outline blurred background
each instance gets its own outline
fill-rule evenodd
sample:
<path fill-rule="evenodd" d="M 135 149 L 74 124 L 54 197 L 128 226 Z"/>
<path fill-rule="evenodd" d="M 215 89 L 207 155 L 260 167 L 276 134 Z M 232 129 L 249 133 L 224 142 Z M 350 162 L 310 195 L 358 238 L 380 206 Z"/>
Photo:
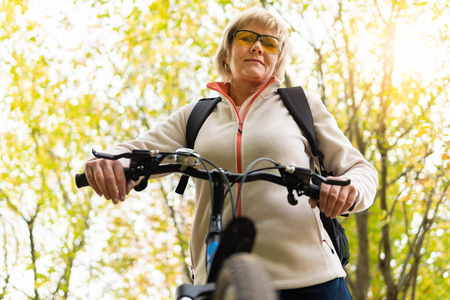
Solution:
<path fill-rule="evenodd" d="M 63 0 L 0 0 L 0 299 L 174 299 L 176 285 L 189 281 L 189 234 L 193 205 L 192 186 L 183 198 L 173 193 L 179 177 L 171 176 L 150 183 L 150 189 L 140 193 L 132 192 L 127 201 L 116 206 L 87 189 L 77 190 L 72 179 L 91 155 L 91 149 L 103 150 L 121 141 L 132 139 L 185 104 L 210 95 L 205 83 L 219 79 L 211 64 L 225 24 L 239 12 L 253 6 L 264 7 L 281 18 L 290 29 L 292 45 L 291 59 L 283 81 L 285 86 L 298 85 L 319 94 L 347 136 L 379 172 L 379 187 L 375 203 L 368 211 L 342 220 L 350 240 L 352 257 L 347 268 L 349 286 L 355 299 L 443 299 L 450 294 L 450 201 L 450 101 L 450 9 L 448 1 L 384 0 L 263 1 Z"/>

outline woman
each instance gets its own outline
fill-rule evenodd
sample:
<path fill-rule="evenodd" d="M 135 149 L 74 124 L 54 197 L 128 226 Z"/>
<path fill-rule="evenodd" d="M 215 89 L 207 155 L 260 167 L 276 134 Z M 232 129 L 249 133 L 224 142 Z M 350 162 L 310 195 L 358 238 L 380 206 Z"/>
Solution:
<path fill-rule="evenodd" d="M 282 164 L 310 168 L 313 164 L 309 144 L 290 115 L 276 91 L 280 87 L 289 50 L 288 31 L 274 16 L 261 9 L 251 9 L 244 12 L 227 26 L 215 58 L 216 68 L 225 82 L 208 83 L 207 87 L 218 93 L 222 100 L 208 118 L 198 134 L 194 149 L 203 157 L 218 163 L 223 168 L 232 172 L 242 172 L 254 160 L 261 157 L 268 157 Z M 299 204 L 293 207 L 286 202 L 286 188 L 259 182 L 245 184 L 239 207 L 239 214 L 247 216 L 255 222 L 259 233 L 253 251 L 263 261 L 283 299 L 352 299 L 343 279 L 346 275 L 319 218 L 319 209 L 316 201 L 300 199 Z M 324 164 L 327 170 L 339 175 L 335 178 L 351 179 L 352 184 L 344 187 L 322 185 L 320 197 L 320 211 L 333 218 L 346 212 L 353 206 L 352 213 L 367 209 L 373 201 L 377 185 L 377 172 L 350 143 L 339 129 L 334 119 L 317 96 L 306 93 L 314 119 L 318 144 L 325 156 Z M 191 103 L 178 111 L 163 122 L 133 141 L 119 145 L 108 152 L 119 153 L 136 149 L 158 149 L 164 151 L 172 151 L 186 145 L 185 130 L 187 119 L 195 103 Z M 86 163 L 85 170 L 89 183 L 95 191 L 116 204 L 123 200 L 135 183 L 125 181 L 122 162 L 94 159 Z M 205 252 L 204 238 L 208 227 L 209 195 L 209 183 L 195 179 L 196 193 L 196 207 L 190 244 L 196 283 L 204 283 L 206 279 L 204 262 Z M 230 206 L 225 207 L 225 221 L 230 215 Z"/>

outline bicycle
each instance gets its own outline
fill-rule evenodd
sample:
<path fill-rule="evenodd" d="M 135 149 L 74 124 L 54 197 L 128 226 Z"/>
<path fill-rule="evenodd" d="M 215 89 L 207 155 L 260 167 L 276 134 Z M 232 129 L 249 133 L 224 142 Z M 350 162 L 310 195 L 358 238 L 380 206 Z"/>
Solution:
<path fill-rule="evenodd" d="M 191 149 L 181 148 L 174 152 L 162 152 L 155 150 L 134 150 L 130 152 L 114 155 L 93 151 L 94 157 L 115 160 L 122 158 L 130 158 L 130 168 L 123 168 L 127 180 L 141 181 L 134 189 L 139 192 L 146 188 L 150 175 L 177 173 L 209 181 L 211 189 L 211 204 L 209 229 L 206 239 L 206 262 L 208 278 L 206 284 L 202 285 L 183 284 L 177 288 L 177 300 L 220 300 L 224 299 L 251 300 L 276 300 L 276 293 L 271 284 L 270 277 L 251 252 L 256 236 L 256 231 L 254 223 L 246 217 L 237 217 L 234 209 L 235 201 L 231 188 L 235 183 L 241 183 L 237 195 L 238 200 L 243 183 L 261 180 L 266 181 L 286 187 L 288 192 L 287 199 L 290 205 L 295 205 L 299 202 L 294 195 L 294 190 L 298 196 L 306 195 L 314 199 L 319 199 L 320 187 L 312 181 L 342 186 L 350 184 L 350 180 L 340 180 L 328 179 L 310 170 L 293 166 L 284 166 L 267 158 L 262 158 L 254 161 L 244 173 L 232 173 L 218 167 L 213 163 L 201 157 Z M 222 216 L 225 198 L 229 193 L 233 213 L 232 219 L 225 230 L 223 229 Z M 77 174 L 75 180 L 78 188 L 89 185 L 85 174 Z M 274 166 L 252 170 L 255 164 L 263 160 L 270 161 Z M 175 163 L 161 163 L 165 159 L 171 160 Z M 214 168 L 209 170 L 207 163 Z M 279 174 L 268 171 L 277 170 Z M 198 168 L 202 165 L 203 169 Z"/>

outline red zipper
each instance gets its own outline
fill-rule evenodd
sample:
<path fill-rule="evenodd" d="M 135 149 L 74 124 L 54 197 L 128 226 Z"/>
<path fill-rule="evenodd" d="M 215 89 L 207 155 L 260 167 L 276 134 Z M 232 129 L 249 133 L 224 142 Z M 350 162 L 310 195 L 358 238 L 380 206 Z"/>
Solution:
<path fill-rule="evenodd" d="M 236 146 L 236 153 L 237 173 L 241 173 L 242 171 L 241 143 L 244 121 L 249 110 L 251 106 L 254 101 L 266 87 L 277 80 L 274 76 L 263 85 L 253 97 L 246 110 L 241 120 L 238 110 L 233 100 L 225 93 L 218 88 L 214 88 L 213 86 L 209 86 L 210 88 L 218 91 L 225 95 L 231 102 L 235 110 L 237 116 L 239 120 L 239 125 L 237 133 Z M 242 212 L 240 196 L 237 200 L 237 216 L 240 217 Z M 240 183 L 238 183 L 237 187 L 238 191 L 240 187 Z"/>
<path fill-rule="evenodd" d="M 241 152 L 241 141 L 243 125 L 243 120 L 241 121 L 238 112 L 239 122 L 239 126 L 238 130 L 236 143 L 237 165 L 237 173 L 241 173 L 242 171 Z M 237 200 L 237 216 L 240 217 L 241 215 L 241 198 L 239 194 L 239 198 Z M 240 183 L 238 183 L 237 188 L 238 192 L 240 189 Z M 245 119 L 245 114 L 244 117 Z"/>
<path fill-rule="evenodd" d="M 241 121 L 241 119 L 238 112 L 236 107 L 233 102 L 232 102 L 236 110 L 238 118 L 239 118 L 239 126 L 237 136 L 236 146 L 237 162 L 237 172 L 240 173 L 242 172 L 242 168 L 241 147 L 241 141 L 243 129 L 244 122 L 248 113 L 250 108 L 255 100 L 266 87 L 277 79 L 271 77 L 271 80 L 268 80 L 265 85 L 261 88 L 259 90 L 253 97 L 251 101 L 247 107 L 243 117 Z M 237 200 L 237 216 L 240 217 L 242 212 L 241 202 L 241 198 L 240 196 Z M 240 182 L 237 187 L 239 191 L 240 186 Z"/>

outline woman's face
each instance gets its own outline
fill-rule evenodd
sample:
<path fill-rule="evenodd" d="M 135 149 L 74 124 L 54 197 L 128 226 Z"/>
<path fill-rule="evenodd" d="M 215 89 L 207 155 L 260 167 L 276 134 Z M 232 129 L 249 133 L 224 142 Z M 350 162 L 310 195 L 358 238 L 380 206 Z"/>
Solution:
<path fill-rule="evenodd" d="M 269 77 L 273 75 L 275 67 L 278 61 L 279 54 L 262 45 L 260 39 L 259 39 L 251 45 L 234 40 L 231 45 L 230 53 L 226 60 L 231 70 L 231 82 L 243 82 L 243 81 L 259 85 L 263 84 Z M 239 30 L 248 30 L 263 35 L 268 35 L 276 37 L 275 32 L 258 25 L 250 24 Z"/>

